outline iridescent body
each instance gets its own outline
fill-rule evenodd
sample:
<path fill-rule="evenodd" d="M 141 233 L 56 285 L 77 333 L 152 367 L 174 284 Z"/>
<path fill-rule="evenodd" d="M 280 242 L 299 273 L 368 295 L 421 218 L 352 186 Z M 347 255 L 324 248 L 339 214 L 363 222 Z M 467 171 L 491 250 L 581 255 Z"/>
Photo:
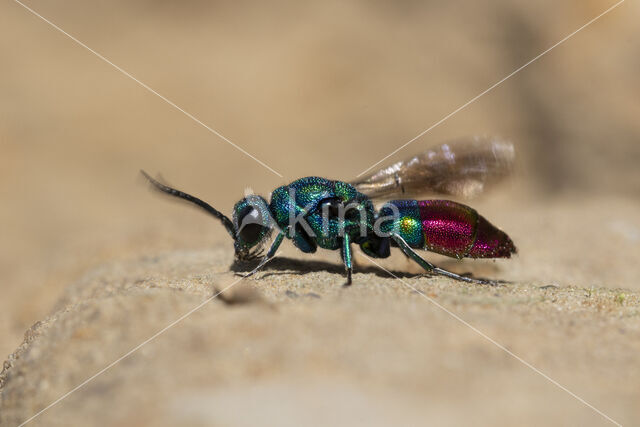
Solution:
<path fill-rule="evenodd" d="M 465 281 L 476 281 L 435 267 L 419 256 L 413 249 L 422 249 L 457 258 L 509 258 L 515 251 L 515 247 L 509 237 L 468 206 L 446 200 L 390 200 L 377 213 L 369 198 L 349 183 L 317 177 L 305 177 L 273 190 L 270 203 L 260 196 L 250 195 L 235 204 L 231 232 L 234 236 L 236 253 L 239 259 L 251 259 L 268 239 L 275 223 L 280 230 L 262 263 L 273 257 L 284 237 L 289 237 L 297 248 L 306 253 L 314 253 L 318 247 L 330 250 L 340 250 L 348 273 L 348 283 L 350 283 L 352 266 L 351 243 L 358 244 L 367 255 L 377 258 L 389 257 L 391 246 L 396 246 L 427 270 Z M 184 198 L 185 194 L 165 186 L 147 176 L 156 187 L 165 192 Z M 292 225 L 291 219 L 296 217 L 304 218 L 307 228 L 301 223 Z M 381 233 L 376 233 L 375 226 L 378 221 Z M 338 211 L 346 208 L 341 216 Z"/>
<path fill-rule="evenodd" d="M 506 233 L 496 228 L 472 208 L 462 204 L 446 200 L 393 200 L 385 204 L 397 206 L 400 215 L 396 221 L 383 225 L 383 231 L 391 231 L 395 226 L 400 235 L 411 248 L 422 249 L 452 257 L 461 258 L 465 257 L 474 258 L 509 258 L 515 250 L 513 243 Z M 386 206 L 381 209 L 380 214 L 384 216 L 392 214 L 390 207 Z"/>

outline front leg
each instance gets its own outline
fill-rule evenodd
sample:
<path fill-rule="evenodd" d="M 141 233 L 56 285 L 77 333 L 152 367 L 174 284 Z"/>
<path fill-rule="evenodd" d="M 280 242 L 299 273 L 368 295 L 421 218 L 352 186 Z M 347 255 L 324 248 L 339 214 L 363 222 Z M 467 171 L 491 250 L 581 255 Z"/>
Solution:
<path fill-rule="evenodd" d="M 435 266 L 424 259 L 410 247 L 402 237 L 396 234 L 392 234 L 391 236 L 405 254 L 412 259 L 422 267 L 429 272 L 449 277 L 454 279 L 471 283 L 495 285 L 496 283 L 494 282 L 466 277 L 454 273 Z"/>
<path fill-rule="evenodd" d="M 347 286 L 351 285 L 352 281 L 352 259 L 351 244 L 351 240 L 348 234 L 345 234 L 342 240 L 343 245 L 341 251 L 344 264 L 347 271 L 347 281 L 344 285 Z"/>
<path fill-rule="evenodd" d="M 256 268 L 242 277 L 247 278 L 254 274 L 264 266 L 268 261 L 274 257 L 286 234 L 288 227 L 279 232 L 266 255 L 264 256 Z"/>

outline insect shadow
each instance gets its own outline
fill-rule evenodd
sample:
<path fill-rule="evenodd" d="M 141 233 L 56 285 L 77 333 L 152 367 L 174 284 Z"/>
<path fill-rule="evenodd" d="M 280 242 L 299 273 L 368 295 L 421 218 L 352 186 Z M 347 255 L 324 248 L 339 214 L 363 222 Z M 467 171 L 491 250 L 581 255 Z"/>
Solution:
<path fill-rule="evenodd" d="M 338 264 L 320 260 L 302 260 L 294 258 L 284 257 L 274 258 L 261 269 L 267 273 L 261 277 L 280 274 L 290 274 L 303 275 L 312 272 L 319 272 L 323 271 L 335 274 L 344 274 L 344 267 Z M 253 261 L 244 261 L 236 259 L 229 269 L 237 273 L 245 273 L 251 271 L 259 264 L 259 260 Z M 378 267 L 372 266 L 358 266 L 358 272 L 373 274 L 380 277 L 391 277 L 391 275 Z M 390 271 L 398 277 L 407 278 L 421 276 L 422 274 L 413 274 L 405 272 L 395 271 Z"/>
<path fill-rule="evenodd" d="M 263 278 L 275 275 L 291 274 L 302 275 L 313 272 L 327 272 L 335 274 L 343 274 L 344 270 L 343 266 L 338 264 L 320 260 L 304 260 L 287 257 L 278 257 L 273 259 L 261 269 L 266 274 L 262 274 Z M 432 275 L 428 273 L 410 273 L 405 271 L 393 270 L 386 271 L 374 265 L 358 265 L 358 273 L 372 274 L 378 277 L 387 278 L 405 278 L 409 279 L 419 277 L 435 277 L 438 275 Z M 237 274 L 246 273 L 253 270 L 259 264 L 259 260 L 251 261 L 247 261 L 235 259 L 229 269 Z M 512 282 L 500 280 L 488 284 L 498 285 L 499 284 L 509 284 Z M 464 275 L 469 275 L 472 273 L 461 273 Z"/>

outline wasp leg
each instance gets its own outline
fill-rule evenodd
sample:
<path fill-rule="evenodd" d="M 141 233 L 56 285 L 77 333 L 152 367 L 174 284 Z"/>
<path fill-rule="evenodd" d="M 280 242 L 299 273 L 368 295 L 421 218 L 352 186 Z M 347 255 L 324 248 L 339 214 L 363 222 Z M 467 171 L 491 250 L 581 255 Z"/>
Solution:
<path fill-rule="evenodd" d="M 261 269 L 262 267 L 274 257 L 287 232 L 288 228 L 287 228 L 280 231 L 274 240 L 268 252 L 262 259 L 256 268 L 255 268 L 250 272 L 242 276 L 246 278 L 251 276 Z"/>
<path fill-rule="evenodd" d="M 351 241 L 349 236 L 346 233 L 343 238 L 342 256 L 345 267 L 347 271 L 347 281 L 344 286 L 350 286 L 352 282 L 352 260 Z"/>
<path fill-rule="evenodd" d="M 391 236 L 405 254 L 426 270 L 430 272 L 452 278 L 458 280 L 470 283 L 495 285 L 495 283 L 490 281 L 469 278 L 469 277 L 462 276 L 435 266 L 424 259 L 410 247 L 402 237 L 393 233 Z"/>

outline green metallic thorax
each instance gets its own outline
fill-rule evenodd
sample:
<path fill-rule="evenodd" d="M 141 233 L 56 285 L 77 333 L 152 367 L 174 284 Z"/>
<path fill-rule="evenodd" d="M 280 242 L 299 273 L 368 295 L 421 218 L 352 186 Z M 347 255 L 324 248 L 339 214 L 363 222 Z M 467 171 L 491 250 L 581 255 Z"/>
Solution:
<path fill-rule="evenodd" d="M 302 213 L 313 234 L 312 236 L 299 225 L 287 234 L 293 241 L 294 245 L 304 252 L 310 253 L 315 251 L 318 246 L 325 249 L 336 250 L 342 247 L 341 227 L 340 220 L 330 217 L 323 227 L 322 203 L 328 199 L 337 199 L 352 208 L 345 210 L 344 233 L 357 243 L 361 238 L 360 230 L 362 225 L 367 233 L 372 230 L 375 217 L 373 204 L 364 194 L 360 193 L 350 184 L 340 181 L 334 181 L 319 177 L 306 177 L 294 181 L 288 185 L 280 187 L 273 191 L 269 208 L 273 217 L 280 228 L 285 229 L 290 223 L 291 217 L 298 217 Z"/>

